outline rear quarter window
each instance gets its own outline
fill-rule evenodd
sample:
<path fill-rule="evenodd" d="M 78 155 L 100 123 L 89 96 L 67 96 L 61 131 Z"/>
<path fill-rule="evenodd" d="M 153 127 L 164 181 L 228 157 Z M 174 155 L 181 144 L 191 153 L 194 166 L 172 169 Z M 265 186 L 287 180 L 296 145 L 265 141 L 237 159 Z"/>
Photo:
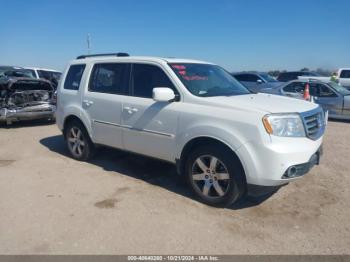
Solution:
<path fill-rule="evenodd" d="M 74 65 L 70 66 L 69 70 L 66 77 L 64 84 L 64 89 L 73 90 L 79 90 L 80 82 L 86 66 L 84 65 L 86 64 L 80 64 L 78 65 Z"/>

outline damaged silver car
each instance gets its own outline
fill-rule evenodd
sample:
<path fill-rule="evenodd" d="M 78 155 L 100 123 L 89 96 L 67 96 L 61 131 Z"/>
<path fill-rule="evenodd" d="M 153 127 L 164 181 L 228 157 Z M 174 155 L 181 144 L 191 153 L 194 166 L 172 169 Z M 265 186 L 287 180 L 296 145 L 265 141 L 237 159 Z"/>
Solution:
<path fill-rule="evenodd" d="M 56 108 L 55 103 L 54 88 L 50 82 L 42 79 L 17 78 L 0 77 L 0 122 L 5 122 L 9 125 L 13 122 L 23 120 L 45 119 L 54 120 L 55 110 Z"/>

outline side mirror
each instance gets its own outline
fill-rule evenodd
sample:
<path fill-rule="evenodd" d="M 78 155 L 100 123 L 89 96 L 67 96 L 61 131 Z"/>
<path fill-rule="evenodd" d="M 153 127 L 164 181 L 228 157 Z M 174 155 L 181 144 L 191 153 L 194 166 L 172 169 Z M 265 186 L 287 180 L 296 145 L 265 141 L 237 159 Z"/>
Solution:
<path fill-rule="evenodd" d="M 157 88 L 153 88 L 153 100 L 160 102 L 168 102 L 174 99 L 175 99 L 175 94 L 173 90 L 169 88 L 165 87 L 155 87 Z"/>
<path fill-rule="evenodd" d="M 260 79 L 258 79 L 257 82 L 258 84 L 262 84 L 264 82 Z"/>

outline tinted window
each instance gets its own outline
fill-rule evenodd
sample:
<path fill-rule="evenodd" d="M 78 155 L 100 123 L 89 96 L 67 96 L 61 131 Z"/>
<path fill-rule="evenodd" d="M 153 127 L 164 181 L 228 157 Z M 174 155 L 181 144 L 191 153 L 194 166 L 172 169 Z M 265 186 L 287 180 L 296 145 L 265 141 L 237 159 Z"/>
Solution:
<path fill-rule="evenodd" d="M 277 80 L 279 81 L 288 82 L 286 81 L 297 80 L 299 75 L 300 76 L 301 76 L 305 74 L 302 72 L 285 72 L 287 73 L 282 73 L 278 76 Z"/>
<path fill-rule="evenodd" d="M 350 70 L 342 70 L 340 76 L 340 78 L 350 78 Z"/>
<path fill-rule="evenodd" d="M 153 88 L 158 87 L 166 87 L 170 88 L 174 90 L 175 94 L 178 94 L 174 87 L 172 83 L 168 77 L 163 70 L 156 66 L 151 65 L 139 64 L 133 64 L 133 96 L 139 97 L 152 98 L 152 92 Z"/>
<path fill-rule="evenodd" d="M 52 71 L 40 70 L 36 71 L 38 72 L 39 78 L 43 78 L 51 81 L 54 80 L 52 79 L 59 80 L 61 73 Z"/>
<path fill-rule="evenodd" d="M 294 80 L 295 79 L 292 74 L 293 73 L 282 73 L 278 76 L 277 80 L 280 81 L 286 82 L 292 80 Z"/>
<path fill-rule="evenodd" d="M 38 70 L 37 73 L 38 71 L 39 78 L 43 78 L 49 80 L 51 80 L 51 77 L 50 72 L 42 70 Z"/>
<path fill-rule="evenodd" d="M 129 70 L 130 66 L 129 64 L 107 63 L 101 64 L 95 64 L 91 75 L 89 86 L 89 92 L 96 92 L 114 94 L 128 94 L 129 76 Z"/>
<path fill-rule="evenodd" d="M 78 90 L 80 85 L 81 80 L 85 67 L 85 65 L 72 65 L 69 69 L 69 70 L 66 77 L 64 85 L 64 89 L 74 90 Z"/>
<path fill-rule="evenodd" d="M 253 74 L 243 74 L 239 75 L 237 75 L 233 76 L 239 81 L 252 82 L 257 82 L 257 80 L 261 79 L 257 76 Z"/>

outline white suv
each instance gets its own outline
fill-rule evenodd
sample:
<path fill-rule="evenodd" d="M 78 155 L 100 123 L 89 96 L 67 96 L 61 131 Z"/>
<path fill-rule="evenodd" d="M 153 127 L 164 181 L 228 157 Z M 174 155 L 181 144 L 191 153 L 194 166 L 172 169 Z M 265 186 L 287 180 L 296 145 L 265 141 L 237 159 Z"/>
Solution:
<path fill-rule="evenodd" d="M 185 176 L 196 195 L 207 204 L 224 206 L 233 203 L 246 193 L 283 185 L 307 173 L 312 166 L 319 163 L 322 141 L 326 123 L 322 109 L 314 103 L 268 94 L 252 94 L 223 69 L 216 65 L 201 61 L 167 58 L 143 57 L 131 57 L 123 53 L 116 54 L 81 56 L 71 62 L 65 71 L 58 87 L 57 110 L 57 125 L 63 133 L 70 153 L 76 160 L 87 160 L 92 157 L 97 145 L 104 145 L 164 160 L 176 164 L 179 173 Z"/>

